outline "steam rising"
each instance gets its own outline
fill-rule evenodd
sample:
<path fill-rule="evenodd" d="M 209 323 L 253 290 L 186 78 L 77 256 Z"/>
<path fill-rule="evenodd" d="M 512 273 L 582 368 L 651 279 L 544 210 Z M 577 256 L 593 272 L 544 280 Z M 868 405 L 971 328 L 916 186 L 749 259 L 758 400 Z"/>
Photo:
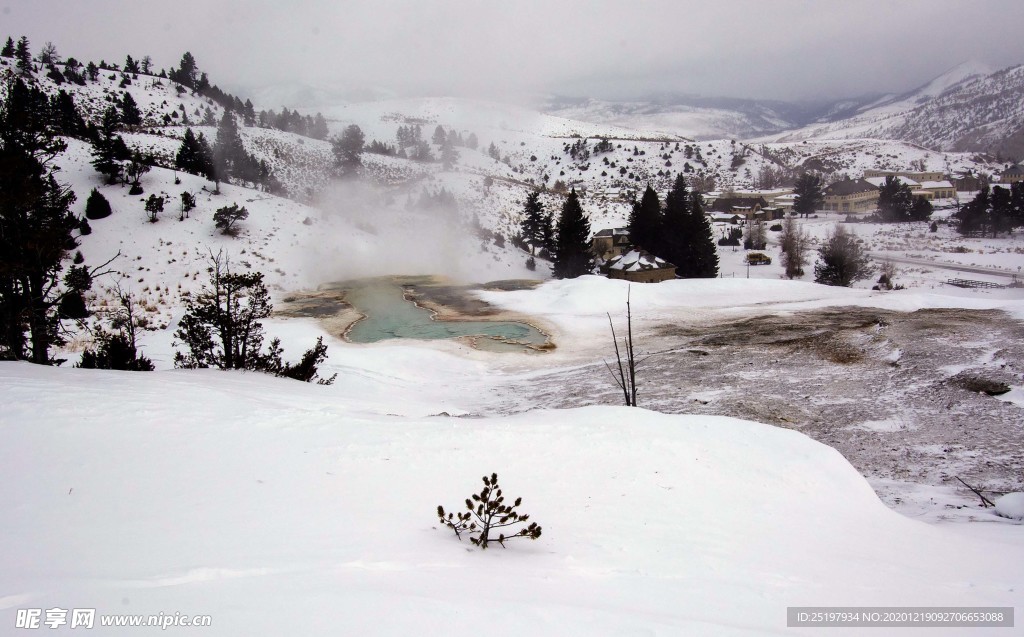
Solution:
<path fill-rule="evenodd" d="M 318 282 L 335 281 L 376 276 L 436 274 L 462 281 L 480 280 L 478 274 L 464 256 L 478 249 L 480 241 L 470 233 L 464 221 L 466 214 L 452 205 L 429 205 L 420 203 L 423 187 L 415 187 L 396 193 L 363 181 L 334 182 L 316 204 L 322 212 L 320 239 L 309 247 L 303 269 L 309 280 Z M 428 186 L 425 191 L 429 194 L 433 192 Z"/>

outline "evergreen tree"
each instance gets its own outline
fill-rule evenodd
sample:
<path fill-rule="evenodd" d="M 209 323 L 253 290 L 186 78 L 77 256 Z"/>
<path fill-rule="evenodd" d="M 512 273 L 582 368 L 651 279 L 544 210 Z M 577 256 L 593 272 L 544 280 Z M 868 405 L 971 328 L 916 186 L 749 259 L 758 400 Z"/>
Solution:
<path fill-rule="evenodd" d="M 823 180 L 820 175 L 812 173 L 803 173 L 797 178 L 794 188 L 795 197 L 794 206 L 795 212 L 806 217 L 820 209 L 824 202 L 824 195 Z"/>
<path fill-rule="evenodd" d="M 188 217 L 189 212 L 196 207 L 196 200 L 195 195 L 187 191 L 183 191 L 180 195 L 181 205 L 181 210 L 179 218 L 179 222 Z"/>
<path fill-rule="evenodd" d="M 56 95 L 51 98 L 51 111 L 53 115 L 55 125 L 59 133 L 66 136 L 82 138 L 89 136 L 89 129 L 77 108 L 71 95 L 62 89 Z"/>
<path fill-rule="evenodd" d="M 988 227 L 991 207 L 989 186 L 983 183 L 981 188 L 973 200 L 962 207 L 954 216 L 958 222 L 957 229 L 960 234 L 967 236 L 972 236 L 985 233 Z"/>
<path fill-rule="evenodd" d="M 147 218 L 150 223 L 156 223 L 158 220 L 158 214 L 163 211 L 165 201 L 163 197 L 151 193 L 145 204 L 145 210 L 147 214 Z"/>
<path fill-rule="evenodd" d="M 108 217 L 112 214 L 111 206 L 106 198 L 95 188 L 93 188 L 87 200 L 86 204 L 85 213 L 86 219 L 96 220 Z"/>
<path fill-rule="evenodd" d="M 94 82 L 97 81 L 99 74 L 99 69 L 94 62 L 90 61 L 86 67 L 86 73 L 90 81 Z"/>
<path fill-rule="evenodd" d="M 213 260 L 210 285 L 189 300 L 174 337 L 187 348 L 186 352 L 177 351 L 174 358 L 176 368 L 209 368 L 257 370 L 310 382 L 316 380 L 318 384 L 331 384 L 335 378 L 319 380 L 317 366 L 326 359 L 326 348 L 319 339 L 317 345 L 306 353 L 297 365 L 284 364 L 281 359 L 282 351 L 278 340 L 274 339 L 265 352 L 262 320 L 270 316 L 272 309 L 269 293 L 263 281 L 263 274 L 258 272 L 233 273 L 224 254 L 218 254 Z"/>
<path fill-rule="evenodd" d="M 654 190 L 649 183 L 640 201 L 634 201 L 629 219 L 628 227 L 632 244 L 660 256 L 665 246 L 662 240 L 662 229 L 663 218 L 660 201 Z"/>
<path fill-rule="evenodd" d="M 362 131 L 358 125 L 353 124 L 346 127 L 341 137 L 332 140 L 332 150 L 335 156 L 335 165 L 340 168 L 343 175 L 354 175 L 362 165 L 361 160 L 361 155 L 364 149 L 365 137 Z"/>
<path fill-rule="evenodd" d="M 142 116 L 137 104 L 131 94 L 126 91 L 121 102 L 121 120 L 124 125 L 129 126 L 137 126 L 142 124 Z"/>
<path fill-rule="evenodd" d="M 141 70 L 138 61 L 134 60 L 131 55 L 127 55 L 124 66 L 124 72 L 131 74 L 137 74 L 141 72 Z"/>
<path fill-rule="evenodd" d="M 98 172 L 106 177 L 106 184 L 116 184 L 122 172 L 122 162 L 130 158 L 130 152 L 123 140 L 116 132 L 119 122 L 119 115 L 114 107 L 110 106 L 104 114 L 102 125 L 97 131 L 92 154 L 93 158 L 92 165 Z"/>
<path fill-rule="evenodd" d="M 200 175 L 213 179 L 213 169 L 212 150 L 201 132 L 197 137 L 189 127 L 185 132 L 182 142 L 175 157 L 175 167 L 192 174 Z"/>
<path fill-rule="evenodd" d="M 130 157 L 124 166 L 124 173 L 126 182 L 130 184 L 131 188 L 129 194 L 134 195 L 142 194 L 141 177 L 151 170 L 152 157 L 144 156 L 138 149 L 131 153 Z"/>
<path fill-rule="evenodd" d="M 815 265 L 815 282 L 832 286 L 850 286 L 856 281 L 868 278 L 872 272 L 869 258 L 857 240 L 856 236 L 849 234 L 842 225 L 837 224 L 818 251 L 819 260 Z"/>
<path fill-rule="evenodd" d="M 677 277 L 712 278 L 718 277 L 719 261 L 711 224 L 705 213 L 703 197 L 699 191 L 692 189 L 690 193 L 690 204 L 689 208 L 690 226 L 693 230 L 690 236 L 690 242 L 693 258 L 692 270 L 680 272 L 677 269 Z"/>
<path fill-rule="evenodd" d="M 904 222 L 911 220 L 911 211 L 914 205 L 914 199 L 910 186 L 892 175 L 886 177 L 885 181 L 879 190 L 878 208 L 882 220 L 888 222 Z"/>
<path fill-rule="evenodd" d="M 185 52 L 182 57 L 178 70 L 172 70 L 169 78 L 190 89 L 196 89 L 198 82 L 198 68 L 195 59 L 190 52 Z"/>
<path fill-rule="evenodd" d="M 18 40 L 15 56 L 17 60 L 16 66 L 23 77 L 30 75 L 33 69 L 32 58 L 27 37 L 23 36 Z"/>
<path fill-rule="evenodd" d="M 198 142 L 192 129 L 187 127 L 181 143 L 175 156 L 175 166 L 179 169 L 192 174 L 200 174 L 199 153 Z"/>
<path fill-rule="evenodd" d="M 12 37 L 8 37 L 8 38 L 3 48 L 0 52 L 0 57 L 12 58 L 15 57 L 15 44 Z"/>
<path fill-rule="evenodd" d="M 439 124 L 435 129 L 432 138 L 432 142 L 438 146 L 442 146 L 445 142 L 447 138 L 444 128 Z"/>
<path fill-rule="evenodd" d="M 555 251 L 555 226 L 553 214 L 550 210 L 542 214 L 541 228 L 542 246 L 541 256 L 547 255 L 550 256 Z"/>
<path fill-rule="evenodd" d="M 326 139 L 329 133 L 329 128 L 326 120 L 322 114 L 318 112 L 315 116 L 312 125 L 309 130 L 309 135 L 315 139 L 319 139 L 321 140 Z"/>
<path fill-rule="evenodd" d="M 540 194 L 538 191 L 531 191 L 527 196 L 524 206 L 523 218 L 520 224 L 520 232 L 524 241 L 530 245 L 531 256 L 535 253 L 535 249 L 537 245 L 544 246 L 544 208 L 539 198 Z"/>
<path fill-rule="evenodd" d="M 923 196 L 915 196 L 913 199 L 913 203 L 909 215 L 910 221 L 928 221 L 933 211 L 933 205 Z"/>
<path fill-rule="evenodd" d="M 563 206 L 557 226 L 553 273 L 556 278 L 575 278 L 588 273 L 591 267 L 590 240 L 590 223 L 584 214 L 576 192 L 573 188 Z"/>
<path fill-rule="evenodd" d="M 244 220 L 248 218 L 249 214 L 245 207 L 239 207 L 236 203 L 229 206 L 225 206 L 218 209 L 214 214 L 215 226 L 225 235 L 234 236 L 236 232 L 235 225 L 238 221 Z"/>
<path fill-rule="evenodd" d="M 90 272 L 82 266 L 73 266 L 62 280 L 63 261 L 77 245 L 75 237 L 82 221 L 69 209 L 76 197 L 70 189 L 56 181 L 52 159 L 67 147 L 58 136 L 49 112 L 46 95 L 17 78 L 10 81 L 0 106 L 0 202 L 0 347 L 5 357 L 30 360 L 41 365 L 51 363 L 50 349 L 63 342 L 59 328 L 61 302 L 71 308 L 74 304 L 63 299 L 81 295 L 91 284 Z"/>
<path fill-rule="evenodd" d="M 245 126 L 250 127 L 254 126 L 256 122 L 256 114 L 251 100 L 247 99 L 243 105 L 242 114 Z"/>
<path fill-rule="evenodd" d="M 442 164 L 445 170 L 452 170 L 456 161 L 458 160 L 459 155 L 451 141 L 446 139 L 441 148 L 441 158 Z"/>
<path fill-rule="evenodd" d="M 218 126 L 216 142 L 213 149 L 213 167 L 214 179 L 218 181 L 225 180 L 236 173 L 243 165 L 248 156 L 244 149 L 234 116 L 230 111 L 225 110 Z"/>
<path fill-rule="evenodd" d="M 695 259 L 690 242 L 690 236 L 694 230 L 691 228 L 690 199 L 685 178 L 678 174 L 666 198 L 665 210 L 662 219 L 659 251 L 656 255 L 677 266 L 677 273 L 692 270 L 687 264 L 692 263 Z"/>
<path fill-rule="evenodd" d="M 1003 187 L 996 187 L 991 190 L 990 202 L 991 206 L 988 225 L 993 237 L 997 237 L 1000 232 L 1011 232 L 1013 228 L 1013 213 L 1011 200 L 1012 200 L 1011 190 Z"/>
<path fill-rule="evenodd" d="M 1011 189 L 1011 211 L 1012 225 L 1014 228 L 1024 226 L 1024 182 L 1017 182 L 1012 184 Z"/>

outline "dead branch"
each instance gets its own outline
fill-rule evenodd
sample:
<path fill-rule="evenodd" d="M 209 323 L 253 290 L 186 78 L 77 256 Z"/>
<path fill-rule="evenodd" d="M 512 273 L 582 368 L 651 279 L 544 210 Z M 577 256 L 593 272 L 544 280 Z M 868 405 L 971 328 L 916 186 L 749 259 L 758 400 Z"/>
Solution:
<path fill-rule="evenodd" d="M 980 498 L 983 504 L 983 508 L 987 508 L 989 506 L 996 506 L 989 500 L 979 491 L 965 482 L 956 475 L 956 479 L 973 492 Z"/>

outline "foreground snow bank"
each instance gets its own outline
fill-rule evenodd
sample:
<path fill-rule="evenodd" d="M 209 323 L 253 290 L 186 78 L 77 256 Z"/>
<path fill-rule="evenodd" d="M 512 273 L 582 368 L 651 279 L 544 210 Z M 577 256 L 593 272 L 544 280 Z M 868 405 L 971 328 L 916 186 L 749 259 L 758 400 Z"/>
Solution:
<path fill-rule="evenodd" d="M 1020 545 L 992 547 L 894 514 L 880 503 L 865 481 L 834 451 L 797 433 L 729 418 L 670 416 L 620 407 L 538 412 L 507 418 L 403 418 L 353 410 L 342 400 L 343 375 L 335 387 L 319 387 L 257 375 L 202 371 L 127 373 L 46 368 L 0 363 L 0 443 L 9 453 L 0 470 L 0 508 L 5 549 L 0 553 L 0 625 L 12 627 L 18 608 L 96 608 L 99 613 L 212 614 L 214 635 L 444 634 L 484 625 L 489 635 L 650 634 L 752 635 L 784 633 L 787 605 L 1011 605 L 1018 600 L 1024 576 L 1004 565 L 1024 560 Z M 453 507 L 480 487 L 480 476 L 492 472 L 544 529 L 542 539 L 481 553 L 435 525 L 435 506 Z"/>
<path fill-rule="evenodd" d="M 1019 492 L 1004 495 L 995 501 L 995 512 L 1002 517 L 1019 520 L 1024 520 L 1024 493 Z"/>

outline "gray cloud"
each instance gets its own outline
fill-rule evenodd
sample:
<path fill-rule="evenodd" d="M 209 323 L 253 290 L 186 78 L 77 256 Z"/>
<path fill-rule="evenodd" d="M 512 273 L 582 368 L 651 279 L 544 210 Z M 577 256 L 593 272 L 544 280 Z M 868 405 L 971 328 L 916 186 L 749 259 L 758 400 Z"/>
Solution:
<path fill-rule="evenodd" d="M 4 27 L 10 36 L 28 35 L 35 50 L 52 40 L 64 56 L 122 62 L 124 54 L 152 55 L 158 67 L 175 65 L 183 51 L 190 50 L 214 81 L 231 90 L 287 84 L 355 90 L 373 88 L 400 94 L 498 96 L 545 92 L 602 97 L 624 97 L 660 92 L 780 99 L 834 98 L 865 93 L 908 90 L 962 61 L 975 60 L 999 67 L 1024 62 L 1018 31 L 1024 17 L 1024 4 L 1016 0 L 871 0 L 840 2 L 829 0 L 736 0 L 713 3 L 664 0 L 631 3 L 607 2 L 506 0 L 499 2 L 387 0 L 346 2 L 315 0 L 303 2 L 220 0 L 133 1 L 107 0 L 0 0 Z"/>

